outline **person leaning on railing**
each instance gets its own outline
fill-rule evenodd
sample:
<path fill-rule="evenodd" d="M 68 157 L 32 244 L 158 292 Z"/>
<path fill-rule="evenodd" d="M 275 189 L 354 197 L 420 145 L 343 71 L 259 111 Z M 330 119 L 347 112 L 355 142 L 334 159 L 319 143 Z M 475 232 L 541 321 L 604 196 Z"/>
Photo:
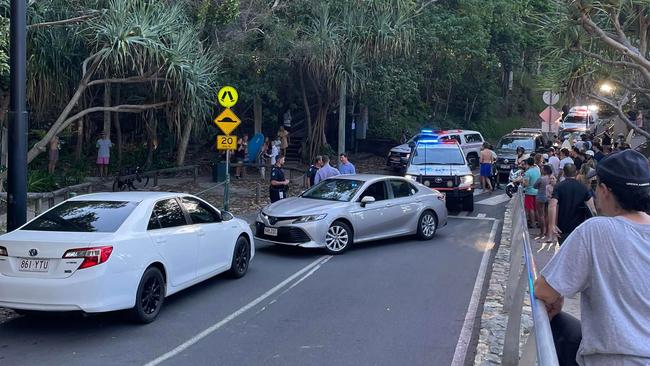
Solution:
<path fill-rule="evenodd" d="M 591 218 L 575 229 L 541 273 L 534 286 L 535 296 L 545 302 L 551 321 L 551 326 L 560 365 L 650 365 L 650 214 L 650 167 L 646 159 L 638 152 L 629 150 L 613 154 L 601 160 L 593 174 L 597 180 L 596 204 L 600 217 Z M 581 322 L 569 315 L 561 312 L 564 296 L 571 296 L 577 293 L 581 293 Z"/>

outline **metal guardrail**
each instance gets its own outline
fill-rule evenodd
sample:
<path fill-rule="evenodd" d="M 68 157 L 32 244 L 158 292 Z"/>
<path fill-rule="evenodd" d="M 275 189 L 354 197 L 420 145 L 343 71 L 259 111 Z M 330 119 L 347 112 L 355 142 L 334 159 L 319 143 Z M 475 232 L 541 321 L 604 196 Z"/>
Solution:
<path fill-rule="evenodd" d="M 558 362 L 549 320 L 545 305 L 541 300 L 535 298 L 534 283 L 538 276 L 537 270 L 531 246 L 524 208 L 524 191 L 520 189 L 512 199 L 512 221 L 510 263 L 510 268 L 505 291 L 504 310 L 508 315 L 503 351 L 502 366 L 526 365 L 557 366 Z M 530 335 L 524 348 L 521 358 L 519 357 L 520 331 L 524 296 L 527 285 L 529 292 L 534 331 Z M 532 350 L 536 349 L 536 355 Z"/>
<path fill-rule="evenodd" d="M 66 187 L 50 192 L 33 192 L 27 193 L 28 202 L 30 200 L 34 201 L 34 211 L 35 215 L 38 215 L 44 211 L 43 199 L 47 199 L 47 205 L 46 209 L 52 208 L 55 204 L 55 197 L 64 197 L 68 198 L 74 195 L 79 191 L 84 190 L 88 193 L 92 193 L 92 183 L 84 183 Z M 0 199 L 6 200 L 7 196 L 7 192 L 0 192 Z"/>

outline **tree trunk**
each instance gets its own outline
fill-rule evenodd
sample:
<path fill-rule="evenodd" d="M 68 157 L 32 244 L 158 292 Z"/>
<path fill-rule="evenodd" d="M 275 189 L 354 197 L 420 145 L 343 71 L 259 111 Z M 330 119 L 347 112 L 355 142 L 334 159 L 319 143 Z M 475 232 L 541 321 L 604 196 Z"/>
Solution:
<path fill-rule="evenodd" d="M 118 169 L 121 169 L 123 156 L 123 138 L 122 134 L 120 117 L 120 113 L 116 113 L 113 117 L 116 133 L 117 144 L 118 160 Z M 116 89 L 115 102 L 118 106 L 120 103 L 120 90 L 119 85 Z"/>
<path fill-rule="evenodd" d="M 307 125 L 307 136 L 311 136 L 313 127 L 312 125 L 312 121 L 310 109 L 307 96 L 304 79 L 304 72 L 302 66 L 299 69 L 299 77 L 302 95 L 303 103 L 303 107 L 304 107 Z"/>
<path fill-rule="evenodd" d="M 472 116 L 474 112 L 475 104 L 478 96 L 475 96 L 473 100 L 467 116 L 467 122 L 468 128 L 471 121 Z"/>
<path fill-rule="evenodd" d="M 150 168 L 153 164 L 154 153 L 157 147 L 157 122 L 152 118 L 148 118 L 145 122 L 145 126 L 147 131 L 147 156 L 146 161 L 144 165 L 145 170 Z"/>
<path fill-rule="evenodd" d="M 450 102 L 451 95 L 452 91 L 452 83 L 450 79 L 449 84 L 448 91 L 446 100 L 445 104 L 445 108 L 444 119 L 445 121 L 447 119 Z"/>
<path fill-rule="evenodd" d="M 108 139 L 112 138 L 111 137 L 111 112 L 105 110 L 104 114 L 104 118 L 103 131 Z M 111 83 L 104 83 L 104 107 L 111 107 Z"/>
<path fill-rule="evenodd" d="M 262 104 L 261 97 L 259 93 L 256 93 L 254 97 L 254 103 L 253 107 L 254 117 L 254 134 L 261 133 L 262 129 Z M 189 138 L 188 136 L 188 140 L 189 142 Z"/>
<path fill-rule="evenodd" d="M 339 106 L 339 112 L 338 135 L 338 154 L 339 156 L 346 151 L 346 139 L 345 141 L 346 133 L 346 96 L 347 90 L 345 81 L 340 85 Z"/>
<path fill-rule="evenodd" d="M 80 119 L 77 123 L 77 134 L 75 150 L 75 160 L 80 161 L 82 157 L 84 141 L 84 126 L 86 118 L 82 118 L 84 119 Z"/>
<path fill-rule="evenodd" d="M 179 167 L 184 165 L 187 150 L 193 125 L 194 119 L 191 117 L 189 117 L 186 122 L 185 129 L 183 130 L 180 142 L 178 146 L 176 164 Z M 258 98 L 257 94 L 255 98 Z"/>

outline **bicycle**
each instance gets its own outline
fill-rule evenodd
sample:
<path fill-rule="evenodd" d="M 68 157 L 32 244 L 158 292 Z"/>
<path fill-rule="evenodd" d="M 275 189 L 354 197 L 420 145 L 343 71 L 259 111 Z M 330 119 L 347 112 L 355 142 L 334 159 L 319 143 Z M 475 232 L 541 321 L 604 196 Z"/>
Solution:
<path fill-rule="evenodd" d="M 136 191 L 146 187 L 148 185 L 150 177 L 148 176 L 141 176 L 141 170 L 139 166 L 134 169 L 126 169 L 120 172 L 120 173 L 115 179 L 113 185 L 113 192 L 124 191 L 128 189 L 128 191 Z"/>

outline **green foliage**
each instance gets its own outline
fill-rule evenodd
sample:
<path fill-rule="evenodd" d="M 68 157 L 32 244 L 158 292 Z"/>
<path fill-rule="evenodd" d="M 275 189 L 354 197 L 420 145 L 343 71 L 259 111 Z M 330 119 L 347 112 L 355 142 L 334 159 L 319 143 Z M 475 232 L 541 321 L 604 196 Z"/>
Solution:
<path fill-rule="evenodd" d="M 49 192 L 57 189 L 56 181 L 53 175 L 49 175 L 47 171 L 39 170 L 31 170 L 28 174 L 28 192 Z"/>

